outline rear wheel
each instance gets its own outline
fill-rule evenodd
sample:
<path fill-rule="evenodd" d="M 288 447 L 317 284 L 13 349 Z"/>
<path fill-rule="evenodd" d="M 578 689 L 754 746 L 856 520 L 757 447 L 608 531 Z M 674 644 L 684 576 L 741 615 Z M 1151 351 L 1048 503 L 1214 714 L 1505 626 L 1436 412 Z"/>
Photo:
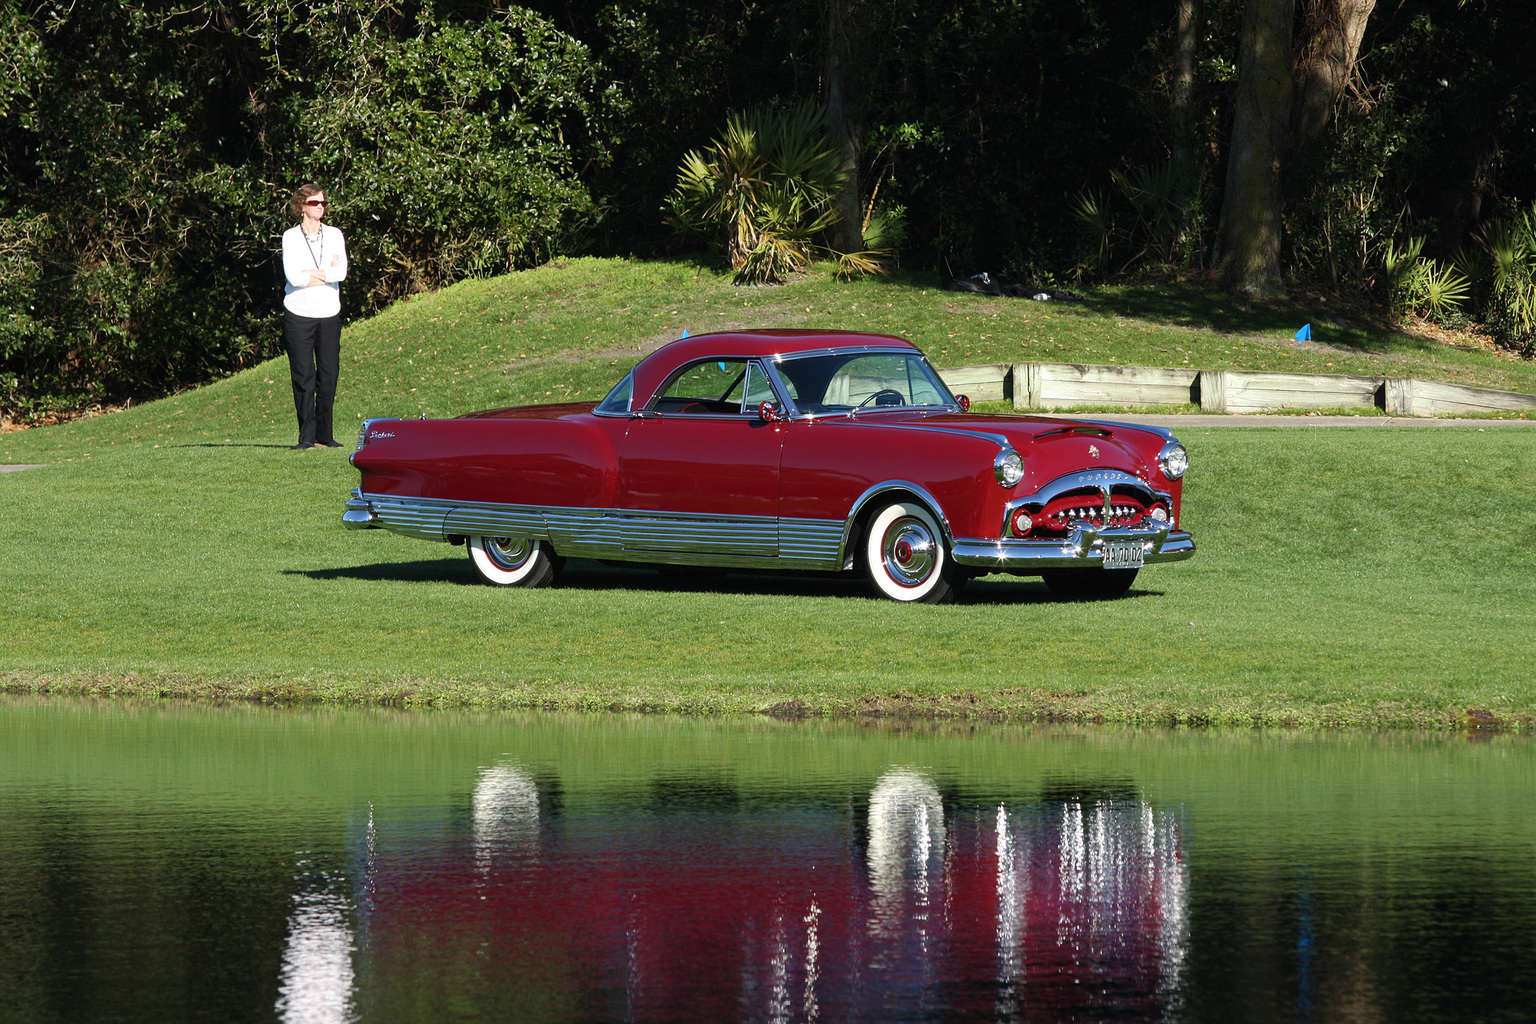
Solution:
<path fill-rule="evenodd" d="M 865 567 L 878 595 L 905 602 L 944 603 L 953 599 L 954 591 L 949 576 L 952 571 L 942 532 L 932 514 L 920 504 L 901 502 L 888 505 L 879 510 L 871 520 L 863 542 Z"/>
<path fill-rule="evenodd" d="M 481 577 L 490 584 L 507 587 L 543 587 L 553 582 L 564 560 L 555 555 L 548 542 L 526 538 L 505 538 L 470 536 L 465 540 L 473 564 Z"/>
<path fill-rule="evenodd" d="M 1071 600 L 1101 600 L 1118 598 L 1124 595 L 1137 577 L 1139 569 L 1089 569 L 1058 570 L 1043 574 L 1044 581 L 1055 596 Z"/>

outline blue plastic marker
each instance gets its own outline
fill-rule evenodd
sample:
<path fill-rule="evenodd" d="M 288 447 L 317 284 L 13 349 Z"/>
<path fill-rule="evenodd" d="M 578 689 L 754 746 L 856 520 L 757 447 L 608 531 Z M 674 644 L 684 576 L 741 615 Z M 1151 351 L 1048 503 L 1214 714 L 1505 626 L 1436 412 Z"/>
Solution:
<path fill-rule="evenodd" d="M 1311 340 L 1311 326 L 1309 322 L 1301 328 L 1295 333 L 1294 338 L 1298 343 Z"/>
<path fill-rule="evenodd" d="M 686 328 L 684 328 L 681 335 L 681 339 L 685 339 L 689 337 L 689 333 Z"/>

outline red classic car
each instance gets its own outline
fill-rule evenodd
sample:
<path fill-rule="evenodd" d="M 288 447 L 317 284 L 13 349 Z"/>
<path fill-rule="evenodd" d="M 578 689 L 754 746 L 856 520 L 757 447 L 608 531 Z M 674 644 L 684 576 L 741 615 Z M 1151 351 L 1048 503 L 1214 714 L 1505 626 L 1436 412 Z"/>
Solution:
<path fill-rule="evenodd" d="M 363 475 L 342 517 L 348 528 L 385 528 L 415 537 L 466 544 L 479 575 L 496 585 L 535 587 L 551 583 L 566 557 L 745 570 L 863 571 L 879 594 L 900 601 L 944 602 L 971 577 L 999 572 L 1043 577 L 1053 592 L 1076 599 L 1123 595 L 1144 564 L 1188 559 L 1195 551 L 1190 533 L 1178 529 L 1186 451 L 1166 430 L 1118 423 L 970 413 L 967 399 L 954 397 L 917 347 L 898 337 L 836 331 L 762 330 L 698 335 L 669 344 L 638 362 L 602 402 L 489 410 L 447 420 L 367 419 L 351 462 Z"/>

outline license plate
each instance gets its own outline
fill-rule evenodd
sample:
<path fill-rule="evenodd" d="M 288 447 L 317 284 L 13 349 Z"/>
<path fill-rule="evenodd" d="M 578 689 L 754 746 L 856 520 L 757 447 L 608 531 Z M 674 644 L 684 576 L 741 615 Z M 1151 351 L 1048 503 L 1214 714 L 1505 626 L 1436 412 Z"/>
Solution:
<path fill-rule="evenodd" d="M 1144 562 L 1144 548 L 1140 541 L 1125 541 L 1107 540 L 1104 544 L 1102 567 L 1106 569 L 1130 569 L 1143 567 Z"/>

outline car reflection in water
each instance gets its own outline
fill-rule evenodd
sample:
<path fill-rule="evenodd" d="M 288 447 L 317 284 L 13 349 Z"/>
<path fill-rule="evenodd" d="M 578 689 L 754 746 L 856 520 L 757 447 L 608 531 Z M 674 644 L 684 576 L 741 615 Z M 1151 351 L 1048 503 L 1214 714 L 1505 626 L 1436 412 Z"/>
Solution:
<path fill-rule="evenodd" d="M 1142 801 L 1129 785 L 1050 785 L 1033 800 L 997 800 L 946 792 L 927 772 L 892 766 L 866 792 L 742 793 L 729 781 L 657 780 L 649 790 L 564 801 L 553 776 L 508 763 L 481 770 L 469 798 L 469 827 L 446 820 L 431 843 L 414 822 L 410 841 L 392 842 L 387 821 L 370 834 L 357 866 L 359 1016 L 368 1020 L 450 1004 L 458 1017 L 583 1020 L 960 1020 L 1156 1019 L 1178 1015 L 1187 933 L 1187 882 L 1180 816 Z"/>
<path fill-rule="evenodd" d="M 511 764 L 501 764 L 481 770 L 471 800 L 473 840 L 476 867 L 487 872 L 497 857 L 506 858 L 536 853 L 540 819 L 540 798 L 537 780 L 525 768 Z"/>
<path fill-rule="evenodd" d="M 279 996 L 274 1010 L 282 1024 L 335 1024 L 352 1019 L 354 975 L 353 958 L 355 943 L 349 920 L 352 912 L 345 895 L 345 885 L 322 873 L 305 871 L 300 877 L 289 916 L 280 973 Z"/>

